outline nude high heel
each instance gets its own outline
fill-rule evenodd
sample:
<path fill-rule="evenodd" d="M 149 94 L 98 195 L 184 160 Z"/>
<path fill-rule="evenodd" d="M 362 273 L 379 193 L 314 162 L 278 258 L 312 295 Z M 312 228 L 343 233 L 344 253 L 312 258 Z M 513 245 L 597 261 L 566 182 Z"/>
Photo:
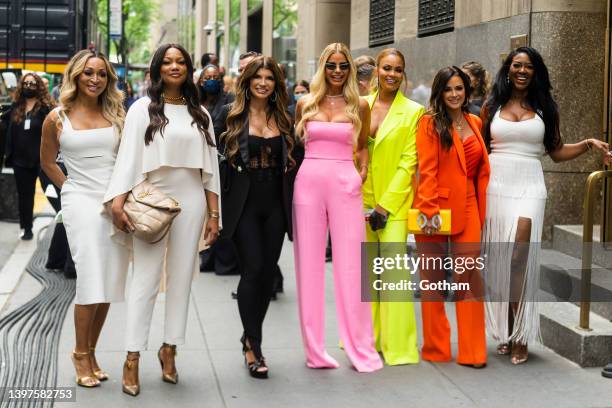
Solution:
<path fill-rule="evenodd" d="M 134 397 L 138 395 L 140 391 L 140 387 L 138 375 L 138 370 L 140 354 L 139 352 L 128 352 L 126 358 L 123 369 L 122 391 L 127 394 Z M 135 373 L 136 383 L 132 385 L 127 385 L 125 382 L 126 373 Z"/>
<path fill-rule="evenodd" d="M 177 353 L 176 350 L 176 345 L 171 345 L 163 343 L 158 352 L 158 356 L 160 363 L 162 371 L 162 380 L 167 383 L 176 384 L 178 383 L 178 374 L 175 369 L 174 373 L 166 373 L 164 369 L 165 364 L 162 358 L 162 350 L 165 350 L 164 355 L 166 356 L 170 353 L 170 358 L 173 362 Z"/>

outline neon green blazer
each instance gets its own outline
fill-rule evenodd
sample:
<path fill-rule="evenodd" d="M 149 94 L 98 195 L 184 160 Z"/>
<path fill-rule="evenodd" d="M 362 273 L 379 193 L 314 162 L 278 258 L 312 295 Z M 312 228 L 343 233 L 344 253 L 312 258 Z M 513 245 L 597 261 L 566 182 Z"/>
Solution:
<path fill-rule="evenodd" d="M 387 210 L 390 214 L 389 220 L 406 220 L 414 197 L 414 188 L 413 179 L 415 175 L 417 166 L 416 136 L 418 121 L 425 111 L 423 106 L 405 97 L 399 90 L 385 118 L 377 130 L 375 139 L 369 138 L 368 145 L 369 156 L 368 177 L 362 188 L 365 209 L 373 208 L 378 204 Z M 376 93 L 365 97 L 371 109 L 377 97 Z"/>

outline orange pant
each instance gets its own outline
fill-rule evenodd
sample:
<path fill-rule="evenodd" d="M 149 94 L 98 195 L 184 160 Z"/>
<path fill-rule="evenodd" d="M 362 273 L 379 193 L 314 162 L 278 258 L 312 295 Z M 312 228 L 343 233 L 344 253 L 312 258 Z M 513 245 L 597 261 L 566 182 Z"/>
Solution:
<path fill-rule="evenodd" d="M 482 282 L 480 270 L 467 270 L 462 274 L 453 273 L 453 282 L 469 282 L 472 294 L 468 294 L 456 292 L 459 298 L 455 303 L 458 335 L 458 354 L 456 360 L 458 364 L 481 364 L 486 363 L 486 345 L 484 305 L 482 301 L 473 297 L 482 298 Z M 450 341 L 450 326 L 445 311 L 445 303 L 437 291 L 421 291 L 422 305 L 423 336 L 422 359 L 427 361 L 446 362 L 452 360 Z M 466 208 L 467 223 L 463 232 L 450 236 L 451 252 L 454 257 L 459 256 L 478 256 L 478 243 L 480 242 L 481 228 L 477 204 L 473 189 L 469 189 Z M 433 236 L 417 235 L 416 239 L 419 252 L 431 256 L 436 243 L 443 244 L 448 241 L 448 237 L 440 235 Z M 421 268 L 421 280 L 426 279 L 432 282 L 444 280 L 445 271 Z M 474 243 L 470 245 L 451 246 L 458 243 Z M 440 250 L 448 245 L 439 245 Z M 425 301 L 434 299 L 438 301 Z M 458 215 L 452 214 L 453 218 Z"/>

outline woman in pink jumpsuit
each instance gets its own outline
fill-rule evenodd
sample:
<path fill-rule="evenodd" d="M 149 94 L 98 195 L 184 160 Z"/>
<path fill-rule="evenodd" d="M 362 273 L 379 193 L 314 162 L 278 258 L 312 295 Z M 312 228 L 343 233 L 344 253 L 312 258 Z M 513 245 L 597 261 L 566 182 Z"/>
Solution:
<path fill-rule="evenodd" d="M 333 262 L 336 307 L 340 338 L 353 365 L 359 372 L 371 372 L 382 368 L 382 362 L 374 347 L 370 304 L 361 301 L 360 275 L 361 243 L 365 241 L 365 234 L 361 186 L 367 175 L 368 152 L 367 139 L 370 118 L 368 104 L 359 98 L 355 69 L 349 50 L 344 44 L 334 43 L 327 46 L 319 60 L 319 66 L 311 86 L 311 93 L 298 101 L 296 109 L 296 132 L 305 144 L 305 157 L 296 178 L 293 204 L 294 246 L 300 321 L 307 363 L 309 368 L 337 368 L 340 364 L 325 351 L 324 313 L 325 303 L 324 296 L 325 254 L 327 231 L 329 226 L 334 251 Z"/>

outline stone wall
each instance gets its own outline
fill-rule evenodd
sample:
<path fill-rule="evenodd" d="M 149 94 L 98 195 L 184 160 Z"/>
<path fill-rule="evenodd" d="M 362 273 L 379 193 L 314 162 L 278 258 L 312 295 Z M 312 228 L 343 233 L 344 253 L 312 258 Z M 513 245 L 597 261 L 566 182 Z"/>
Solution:
<path fill-rule="evenodd" d="M 397 35 L 398 31 L 406 33 L 411 29 L 397 26 L 400 18 L 413 20 L 412 28 L 416 27 L 416 22 L 409 12 L 396 17 L 396 42 L 383 47 L 367 48 L 367 37 L 360 31 L 352 29 L 352 36 L 356 41 L 351 43 L 354 56 L 366 54 L 375 56 L 380 49 L 391 46 L 399 48 L 407 57 L 407 77 L 416 86 L 420 82 L 429 83 L 438 69 L 453 64 L 458 65 L 469 60 L 480 61 L 494 76 L 501 64 L 501 56 L 510 50 L 510 36 L 531 33 L 531 45 L 541 52 L 547 64 L 561 114 L 561 131 L 564 142 L 571 143 L 590 137 L 601 137 L 604 72 L 604 38 L 606 19 L 603 1 L 574 2 L 563 0 L 534 0 L 531 5 L 534 10 L 549 10 L 528 13 L 529 0 L 456 0 L 456 27 L 454 31 L 417 39 L 415 35 Z M 554 163 L 547 156 L 542 160 L 549 197 L 546 210 L 544 241 L 551 240 L 553 224 L 580 224 L 582 220 L 582 202 L 584 198 L 584 183 L 589 173 L 600 168 L 597 154 L 585 154 L 579 159 L 564 163 Z M 409 9 L 413 1 L 397 1 L 396 5 Z M 352 9 L 359 9 L 363 0 L 353 0 Z M 363 16 L 359 15 L 358 24 L 363 25 Z"/>

